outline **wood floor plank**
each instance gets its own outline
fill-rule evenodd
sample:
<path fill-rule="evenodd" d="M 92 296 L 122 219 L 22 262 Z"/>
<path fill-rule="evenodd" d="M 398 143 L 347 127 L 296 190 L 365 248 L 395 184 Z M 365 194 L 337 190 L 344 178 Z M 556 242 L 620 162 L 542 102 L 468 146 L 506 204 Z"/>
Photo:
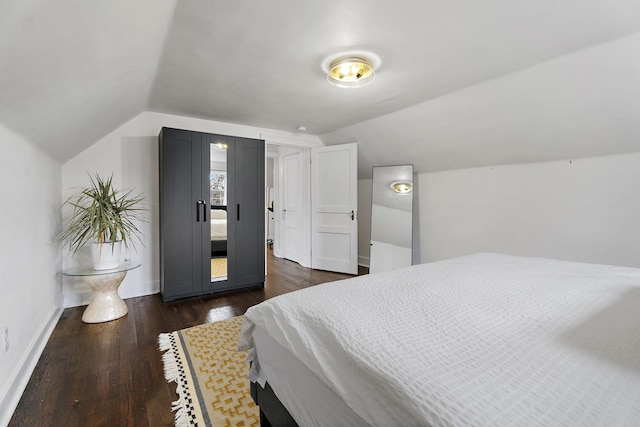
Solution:
<path fill-rule="evenodd" d="M 308 269 L 290 261 L 273 257 L 268 250 L 268 275 L 264 287 L 176 301 L 164 304 L 158 294 L 125 300 L 129 311 L 125 317 L 110 322 L 95 324 L 85 324 L 80 320 L 85 307 L 78 307 L 65 309 L 46 346 L 9 424 L 10 427 L 39 426 L 148 426 L 152 427 L 173 426 L 174 420 L 171 404 L 176 398 L 175 383 L 166 383 L 157 340 L 159 334 L 226 319 L 243 314 L 250 307 L 272 297 L 317 284 L 352 277 L 344 274 Z M 361 268 L 360 274 L 366 274 L 365 270 Z"/>

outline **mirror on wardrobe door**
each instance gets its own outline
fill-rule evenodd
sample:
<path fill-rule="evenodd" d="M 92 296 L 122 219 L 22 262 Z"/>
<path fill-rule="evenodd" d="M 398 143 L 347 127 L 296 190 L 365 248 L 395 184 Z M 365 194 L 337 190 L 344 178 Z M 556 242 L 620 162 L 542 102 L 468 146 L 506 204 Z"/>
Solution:
<path fill-rule="evenodd" d="M 211 144 L 210 153 L 210 205 L 211 209 L 210 213 L 211 243 L 211 281 L 214 282 L 227 280 L 227 152 L 228 146 L 226 141 L 221 140 Z"/>
<path fill-rule="evenodd" d="M 370 261 L 370 273 L 387 271 L 412 265 L 412 221 L 413 199 L 413 165 L 402 165 L 400 166 L 373 166 L 371 222 Z"/>

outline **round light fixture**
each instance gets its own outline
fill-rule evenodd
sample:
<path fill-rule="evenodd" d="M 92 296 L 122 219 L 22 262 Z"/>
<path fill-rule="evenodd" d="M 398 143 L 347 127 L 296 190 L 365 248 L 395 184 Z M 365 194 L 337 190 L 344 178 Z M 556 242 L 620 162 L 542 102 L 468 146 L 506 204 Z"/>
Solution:
<path fill-rule="evenodd" d="M 402 194 L 407 194 L 411 192 L 412 190 L 412 182 L 408 181 L 396 181 L 392 183 L 391 183 L 390 187 L 395 193 Z"/>
<path fill-rule="evenodd" d="M 329 82 L 336 86 L 346 88 L 361 87 L 370 83 L 375 78 L 375 71 L 369 62 L 365 58 L 351 57 L 347 57 L 335 61 L 330 64 L 330 70 L 327 77 Z"/>
<path fill-rule="evenodd" d="M 329 83 L 335 86 L 343 88 L 355 88 L 365 86 L 372 82 L 375 77 L 375 70 L 380 66 L 381 62 L 380 58 L 371 52 L 359 50 L 343 52 L 330 56 L 323 61 L 322 68 L 327 74 L 327 79 Z"/>

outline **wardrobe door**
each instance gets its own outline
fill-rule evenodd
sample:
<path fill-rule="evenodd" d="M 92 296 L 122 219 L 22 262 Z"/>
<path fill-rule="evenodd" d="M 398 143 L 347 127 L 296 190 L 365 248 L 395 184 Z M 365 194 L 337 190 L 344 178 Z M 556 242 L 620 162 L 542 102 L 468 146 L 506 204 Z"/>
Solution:
<path fill-rule="evenodd" d="M 217 135 L 211 135 L 215 141 L 223 141 L 227 146 L 227 270 L 228 277 L 226 281 L 212 281 L 212 292 L 218 292 L 254 286 L 264 283 L 265 259 L 265 230 L 264 226 L 265 198 L 264 165 L 265 161 L 264 152 L 264 141 L 259 140 Z"/>
<path fill-rule="evenodd" d="M 209 192 L 208 177 L 201 172 L 208 169 L 209 145 L 203 143 L 201 134 L 197 132 L 163 128 L 160 135 L 160 264 L 161 271 L 160 290 L 164 301 L 197 294 L 210 290 L 210 266 L 207 255 L 209 250 L 208 206 Z"/>
<path fill-rule="evenodd" d="M 265 157 L 265 142 L 260 140 L 241 138 L 235 138 L 235 157 L 234 161 L 236 170 L 235 176 L 236 210 L 235 245 L 235 287 L 242 287 L 263 283 L 265 279 Z"/>

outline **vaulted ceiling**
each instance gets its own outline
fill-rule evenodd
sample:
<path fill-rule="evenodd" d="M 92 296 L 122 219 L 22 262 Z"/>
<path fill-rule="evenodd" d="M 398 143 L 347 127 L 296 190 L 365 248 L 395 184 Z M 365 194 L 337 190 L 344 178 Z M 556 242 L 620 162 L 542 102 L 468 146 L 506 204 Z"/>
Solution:
<path fill-rule="evenodd" d="M 294 132 L 300 124 L 329 144 L 358 141 L 361 177 L 368 174 L 372 165 L 414 163 L 418 172 L 509 163 L 536 161 L 640 151 L 640 3 L 636 0 L 542 0 L 536 1 L 490 0 L 369 1 L 365 0 L 282 1 L 158 0 L 56 0 L 0 0 L 0 123 L 35 142 L 63 163 L 142 111 L 155 111 Z M 329 85 L 319 65 L 326 56 L 349 49 L 368 49 L 383 59 L 374 83 L 364 88 L 344 90 Z"/>

